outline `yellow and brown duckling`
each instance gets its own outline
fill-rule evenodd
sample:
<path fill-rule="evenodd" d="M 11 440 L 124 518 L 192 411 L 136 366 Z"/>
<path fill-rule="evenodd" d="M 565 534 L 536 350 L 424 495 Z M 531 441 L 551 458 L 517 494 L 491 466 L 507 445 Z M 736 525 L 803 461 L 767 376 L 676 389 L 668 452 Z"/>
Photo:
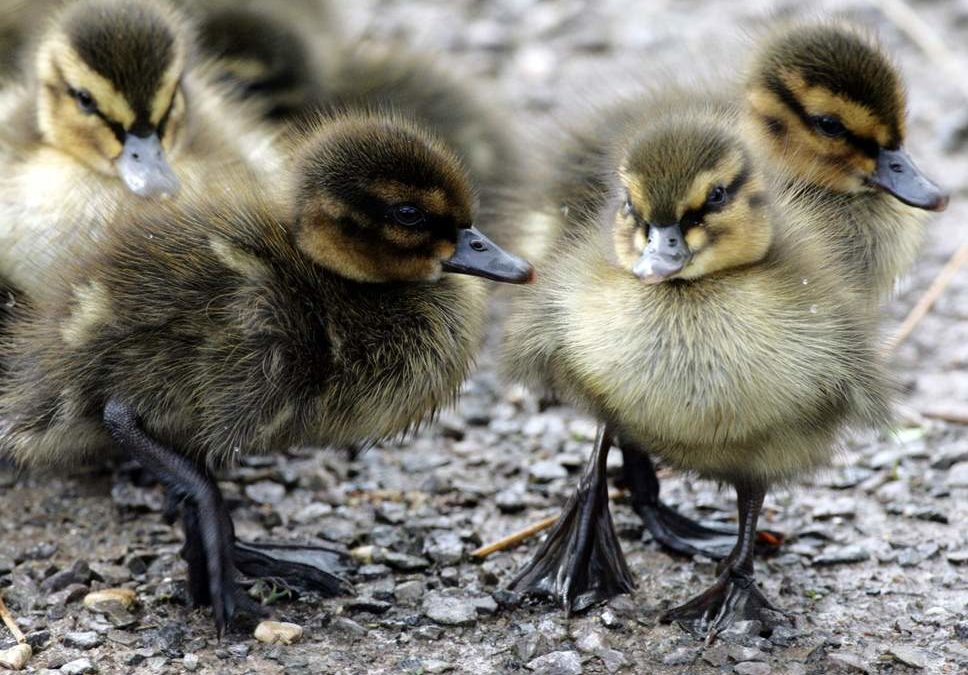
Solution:
<path fill-rule="evenodd" d="M 233 195 L 199 195 L 186 190 L 179 204 L 159 204 L 122 217 L 105 230 L 101 243 L 68 270 L 54 300 L 14 323 L 12 342 L 6 348 L 9 371 L 0 386 L 0 416 L 6 423 L 0 443 L 21 465 L 45 467 L 82 463 L 119 446 L 159 476 L 174 505 L 182 501 L 191 594 L 196 602 L 213 605 L 219 631 L 230 620 L 237 604 L 236 569 L 256 576 L 293 576 L 333 593 L 343 582 L 327 572 L 288 561 L 282 550 L 236 544 L 229 515 L 207 468 L 238 455 L 301 445 L 334 445 L 374 441 L 406 432 L 455 398 L 483 334 L 486 292 L 477 276 L 517 284 L 531 279 L 531 265 L 500 250 L 474 227 L 473 193 L 465 171 L 450 150 L 412 124 L 381 117 L 351 116 L 324 121 L 297 152 L 285 210 L 253 180 Z"/>
<path fill-rule="evenodd" d="M 755 52 L 746 83 L 747 115 L 760 149 L 774 167 L 784 170 L 805 189 L 808 199 L 819 199 L 834 208 L 837 216 L 817 226 L 838 246 L 857 283 L 873 308 L 892 291 L 896 279 L 908 270 L 917 256 L 926 212 L 944 210 L 949 196 L 920 171 L 906 150 L 906 95 L 902 79 L 895 65 L 873 38 L 846 24 L 828 21 L 816 23 L 794 23 L 767 36 Z"/>
<path fill-rule="evenodd" d="M 698 597 L 666 613 L 665 617 L 701 634 L 717 633 L 738 618 L 756 618 L 771 605 L 755 585 L 752 556 L 757 520 L 767 489 L 827 463 L 844 425 L 877 426 L 887 419 L 887 391 L 866 315 L 855 310 L 856 299 L 832 250 L 806 228 L 786 220 L 824 218 L 825 212 L 802 209 L 783 194 L 774 195 L 750 149 L 736 134 L 737 116 L 680 100 L 676 105 L 659 105 L 629 128 L 616 156 L 602 209 L 591 223 L 566 223 L 538 283 L 524 292 L 512 312 L 505 352 L 509 372 L 516 379 L 539 388 L 549 388 L 597 416 L 603 425 L 587 472 L 552 533 L 512 583 L 516 589 L 550 595 L 572 611 L 629 589 L 633 583 L 612 527 L 607 502 L 605 459 L 614 436 L 652 450 L 671 466 L 736 487 L 740 531 L 715 583 Z"/>
<path fill-rule="evenodd" d="M 310 0 L 271 4 L 252 2 L 233 3 L 222 0 L 206 0 L 193 6 L 201 36 L 200 44 L 214 63 L 215 71 L 244 99 L 257 102 L 271 119 L 287 128 L 321 112 L 389 110 L 406 115 L 433 131 L 456 151 L 467 168 L 479 192 L 481 218 L 491 224 L 491 234 L 500 246 L 518 247 L 521 236 L 512 225 L 496 219 L 504 212 L 503 202 L 525 178 L 525 160 L 512 122 L 491 91 L 486 95 L 455 67 L 443 65 L 443 58 L 421 54 L 402 44 L 372 45 L 345 37 L 337 14 L 327 3 Z"/>
<path fill-rule="evenodd" d="M 249 165 L 266 175 L 275 168 L 271 135 L 264 134 L 245 106 L 227 99 L 193 69 L 191 26 L 166 3 L 143 0 L 80 0 L 67 4 L 51 18 L 31 53 L 32 70 L 0 94 L 0 273 L 30 296 L 42 294 L 47 284 L 44 271 L 76 246 L 84 246 L 97 239 L 97 229 L 121 205 L 139 197 L 175 196 L 181 182 L 199 181 L 214 188 L 212 176 L 232 164 Z"/>

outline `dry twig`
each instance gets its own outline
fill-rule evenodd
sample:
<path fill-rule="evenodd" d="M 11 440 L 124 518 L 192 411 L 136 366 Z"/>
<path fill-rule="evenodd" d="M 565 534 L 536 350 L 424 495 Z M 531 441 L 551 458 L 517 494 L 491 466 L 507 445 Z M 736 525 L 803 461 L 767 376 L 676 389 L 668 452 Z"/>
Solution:
<path fill-rule="evenodd" d="M 24 635 L 17 625 L 14 618 L 5 604 L 2 595 L 0 595 L 0 618 L 17 641 L 20 644 L 26 643 L 26 639 Z"/>
<path fill-rule="evenodd" d="M 551 527 L 556 523 L 560 516 L 555 515 L 543 519 L 518 531 L 489 544 L 482 546 L 471 553 L 472 557 L 482 559 L 493 553 L 510 548 L 527 539 Z"/>

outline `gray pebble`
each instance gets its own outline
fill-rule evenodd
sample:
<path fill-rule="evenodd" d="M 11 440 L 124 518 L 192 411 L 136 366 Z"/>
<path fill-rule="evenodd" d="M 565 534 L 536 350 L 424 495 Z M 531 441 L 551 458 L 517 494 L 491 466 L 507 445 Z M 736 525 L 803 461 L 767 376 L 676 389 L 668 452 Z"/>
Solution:
<path fill-rule="evenodd" d="M 66 675 L 84 675 L 88 673 L 93 673 L 98 671 L 90 659 L 85 658 L 81 658 L 69 662 L 62 665 L 59 670 L 62 673 Z"/>
<path fill-rule="evenodd" d="M 812 560 L 813 564 L 819 566 L 826 566 L 855 563 L 865 561 L 869 559 L 871 555 L 867 549 L 857 543 L 840 547 L 828 547 L 819 555 Z"/>
<path fill-rule="evenodd" d="M 529 467 L 529 474 L 532 480 L 539 483 L 547 483 L 557 479 L 562 479 L 567 477 L 567 470 L 558 463 L 559 462 L 548 460 L 537 462 Z"/>
<path fill-rule="evenodd" d="M 459 626 L 472 625 L 477 622 L 477 610 L 474 603 L 465 598 L 447 596 L 437 592 L 431 592 L 424 597 L 422 605 L 423 613 L 429 618 L 438 624 Z"/>
<path fill-rule="evenodd" d="M 895 645 L 890 648 L 889 653 L 897 660 L 909 666 L 920 669 L 925 669 L 928 665 L 928 656 L 921 650 L 913 647 L 902 645 Z"/>
<path fill-rule="evenodd" d="M 769 675 L 772 671 L 771 667 L 766 663 L 755 661 L 737 663 L 734 667 L 734 672 L 743 675 Z"/>
<path fill-rule="evenodd" d="M 382 614 L 388 611 L 392 607 L 391 603 L 365 596 L 353 599 L 343 605 L 345 611 L 352 613 L 360 612 L 364 612 L 372 614 Z"/>
<path fill-rule="evenodd" d="M 579 675 L 583 672 L 580 655 L 574 651 L 554 651 L 529 661 L 525 667 L 540 675 Z"/>
<path fill-rule="evenodd" d="M 266 480 L 262 480 L 245 486 L 245 492 L 246 496 L 253 501 L 260 504 L 274 505 L 278 504 L 284 499 L 286 492 L 285 487 L 278 483 Z"/>
<path fill-rule="evenodd" d="M 331 624 L 332 628 L 337 631 L 346 633 L 357 636 L 365 636 L 368 631 L 357 622 L 345 617 L 340 616 L 334 618 Z"/>
<path fill-rule="evenodd" d="M 66 633 L 62 639 L 64 645 L 70 647 L 87 650 L 100 646 L 103 642 L 103 637 L 94 631 L 79 631 Z"/>
<path fill-rule="evenodd" d="M 419 601 L 422 597 L 425 589 L 424 582 L 417 580 L 406 581 L 396 585 L 393 591 L 394 597 L 396 601 L 402 604 L 412 605 Z"/>
<path fill-rule="evenodd" d="M 463 543 L 456 532 L 444 530 L 436 530 L 431 533 L 424 542 L 423 552 L 436 562 L 442 565 L 453 565 L 459 563 L 463 554 Z"/>
<path fill-rule="evenodd" d="M 961 488 L 968 487 L 968 461 L 963 461 L 953 465 L 949 470 L 947 478 L 945 482 L 948 487 L 959 487 Z"/>

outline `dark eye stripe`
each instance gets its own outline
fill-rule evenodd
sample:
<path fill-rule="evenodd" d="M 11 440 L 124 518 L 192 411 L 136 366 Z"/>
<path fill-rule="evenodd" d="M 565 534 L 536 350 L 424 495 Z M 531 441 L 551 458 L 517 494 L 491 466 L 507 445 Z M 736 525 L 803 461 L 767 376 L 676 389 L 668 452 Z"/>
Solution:
<path fill-rule="evenodd" d="M 165 112 L 161 118 L 157 126 L 157 133 L 159 140 L 163 138 L 166 130 L 168 122 L 173 111 L 175 103 L 181 89 L 181 80 L 179 80 L 175 87 L 174 91 L 168 106 Z"/>
<path fill-rule="evenodd" d="M 787 108 L 793 111 L 807 129 L 814 130 L 814 117 L 808 113 L 790 89 L 775 75 L 770 75 L 766 81 L 766 88 L 781 100 Z M 876 158 L 879 152 L 879 144 L 872 139 L 860 136 L 847 129 L 846 133 L 840 137 L 866 156 Z"/>

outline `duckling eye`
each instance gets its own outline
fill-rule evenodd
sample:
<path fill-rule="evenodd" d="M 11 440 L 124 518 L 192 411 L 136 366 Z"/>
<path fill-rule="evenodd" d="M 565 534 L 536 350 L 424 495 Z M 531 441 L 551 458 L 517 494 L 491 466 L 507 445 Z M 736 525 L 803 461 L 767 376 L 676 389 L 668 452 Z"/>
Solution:
<path fill-rule="evenodd" d="M 97 104 L 93 97 L 88 90 L 84 89 L 72 90 L 70 92 L 77 102 L 82 111 L 88 114 L 92 114 L 97 111 Z"/>
<path fill-rule="evenodd" d="M 722 186 L 715 186 L 710 191 L 707 197 L 706 204 L 707 207 L 716 208 L 722 207 L 726 203 L 728 196 L 726 188 Z"/>
<path fill-rule="evenodd" d="M 819 132 L 828 137 L 838 137 L 843 135 L 848 131 L 840 119 L 835 116 L 829 115 L 820 115 L 813 118 L 814 125 Z"/>
<path fill-rule="evenodd" d="M 388 217 L 398 224 L 405 227 L 413 227 L 423 223 L 426 219 L 425 213 L 417 206 L 410 204 L 402 204 L 390 207 L 388 211 Z"/>

